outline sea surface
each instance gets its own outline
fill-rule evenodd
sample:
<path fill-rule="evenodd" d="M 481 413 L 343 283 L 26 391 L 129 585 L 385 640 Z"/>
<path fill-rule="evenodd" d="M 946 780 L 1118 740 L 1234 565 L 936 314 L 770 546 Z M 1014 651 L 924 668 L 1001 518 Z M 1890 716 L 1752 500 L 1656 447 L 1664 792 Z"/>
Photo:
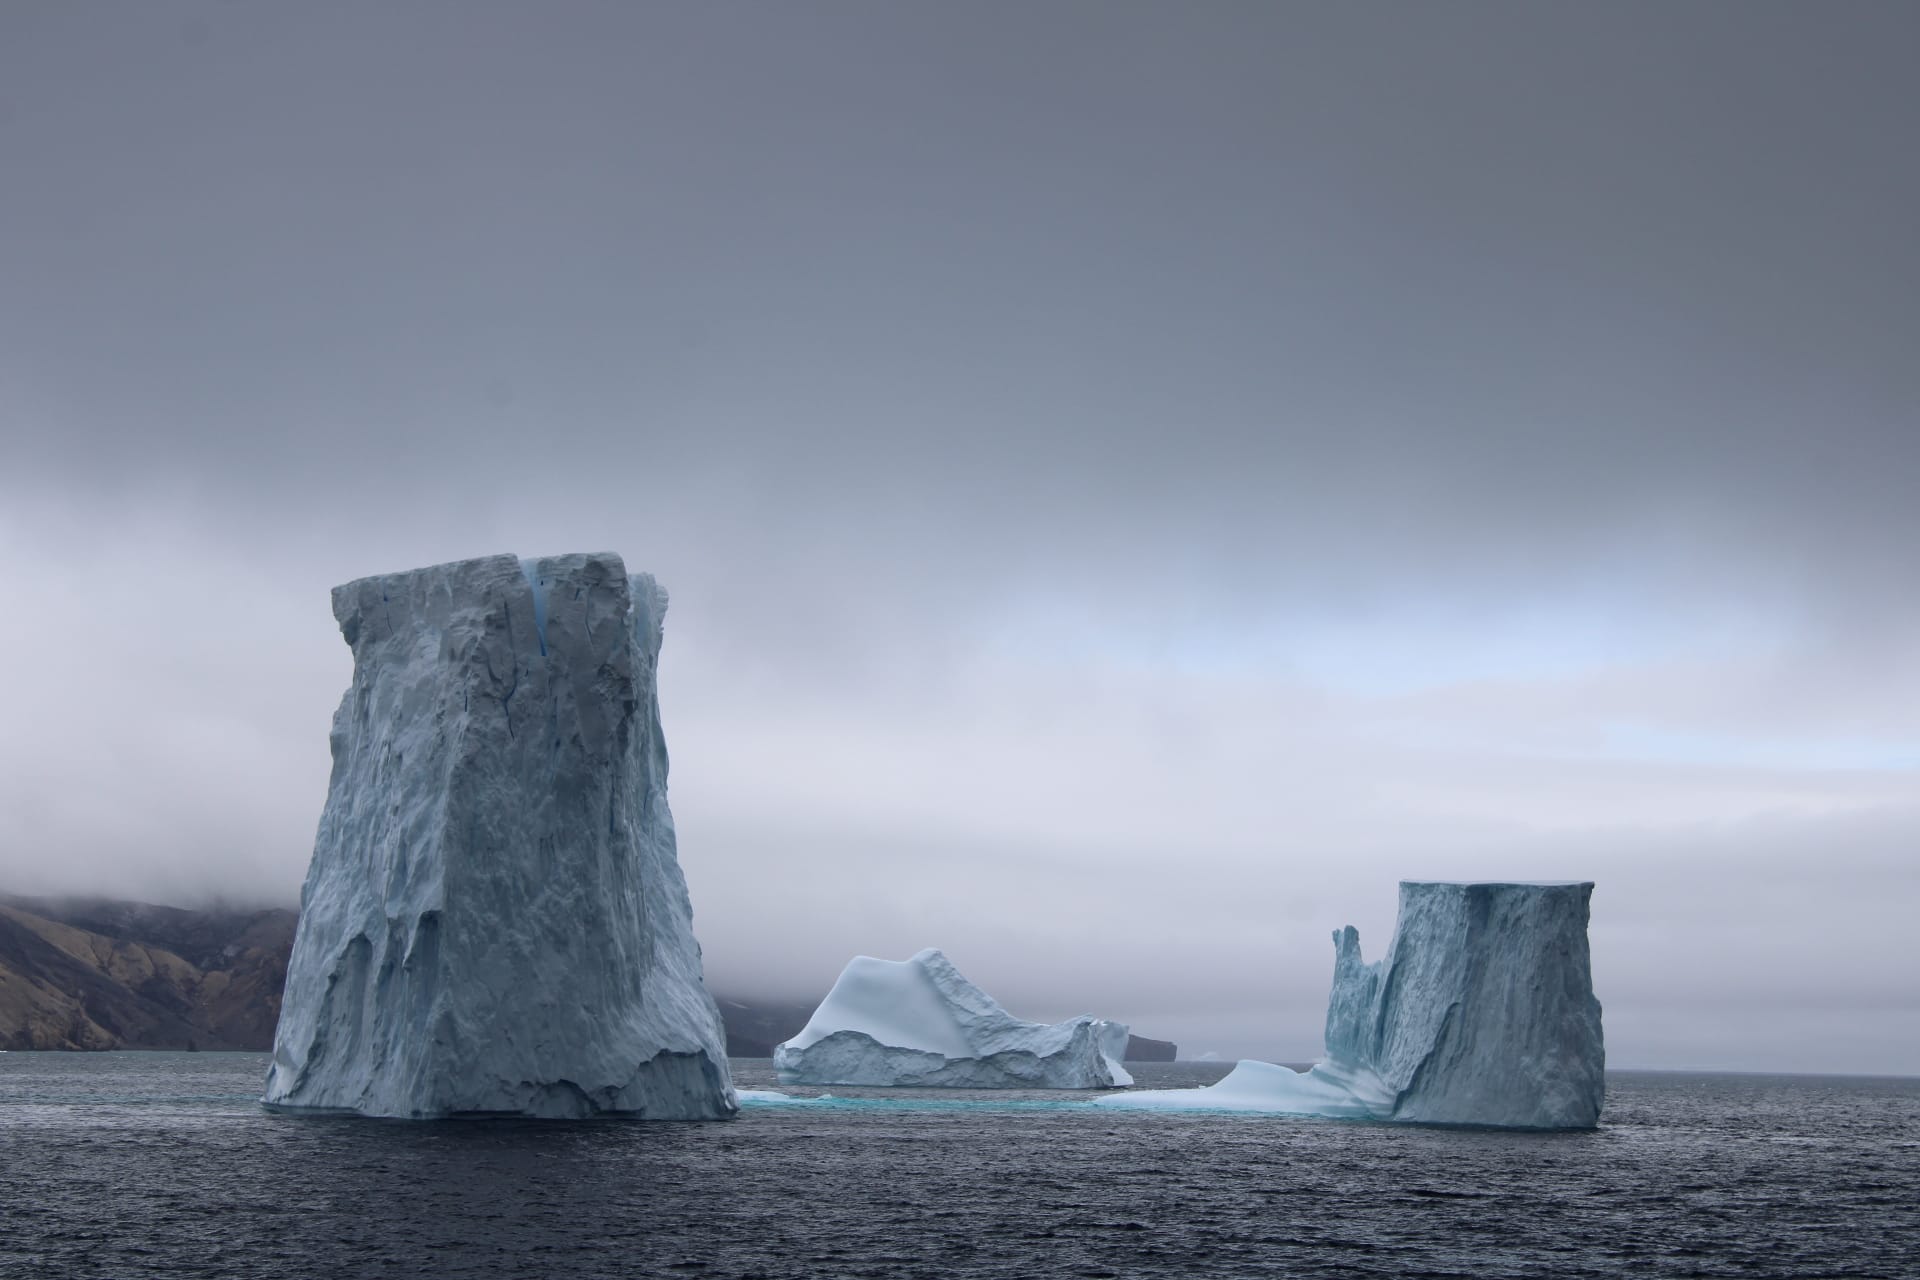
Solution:
<path fill-rule="evenodd" d="M 1099 1112 L 1070 1094 L 795 1089 L 813 1102 L 749 1104 L 732 1123 L 401 1122 L 278 1115 L 258 1107 L 264 1054 L 0 1054 L 0 1277 L 1058 1277 L 1920 1277 L 1920 1080 L 1615 1072 L 1601 1129 L 1585 1134 L 1533 1134 L 1230 1115 Z M 1206 1084 L 1224 1065 L 1137 1064 L 1143 1088 Z M 742 1088 L 773 1088 L 769 1062 L 734 1060 Z"/>

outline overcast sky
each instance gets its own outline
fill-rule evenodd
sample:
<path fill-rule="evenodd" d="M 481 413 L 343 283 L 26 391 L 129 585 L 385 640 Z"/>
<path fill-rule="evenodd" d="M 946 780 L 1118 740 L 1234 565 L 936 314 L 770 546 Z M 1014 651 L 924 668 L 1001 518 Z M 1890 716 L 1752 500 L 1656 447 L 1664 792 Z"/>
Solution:
<path fill-rule="evenodd" d="M 0 890 L 294 902 L 326 789 L 328 720 L 351 671 L 327 592 L 351 577 L 485 554 L 615 549 L 672 591 L 661 687 L 681 848 L 712 985 L 723 992 L 817 996 L 848 957 L 936 946 L 1021 1015 L 1116 1015 L 1195 1054 L 1314 1057 L 1338 925 L 1385 950 L 1400 877 L 1592 878 L 1594 970 L 1615 1065 L 1920 1072 L 1920 7 L 1910 4 L 644 3 L 11 3 L 0 7 L 0 637 Z"/>

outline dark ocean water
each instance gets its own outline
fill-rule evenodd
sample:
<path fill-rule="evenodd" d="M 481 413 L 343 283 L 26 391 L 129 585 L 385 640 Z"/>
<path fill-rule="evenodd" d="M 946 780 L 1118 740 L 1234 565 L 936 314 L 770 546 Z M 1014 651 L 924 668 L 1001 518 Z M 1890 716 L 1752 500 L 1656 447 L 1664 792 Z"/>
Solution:
<path fill-rule="evenodd" d="M 487 1276 L 539 1277 L 1526 1276 L 1920 1277 L 1920 1080 L 1615 1073 L 1602 1129 L 1586 1134 L 1522 1134 L 1238 1116 L 1103 1113 L 1070 1105 L 1074 1095 L 834 1092 L 832 1102 L 751 1106 L 727 1124 L 457 1122 L 423 1124 L 271 1115 L 254 1104 L 267 1062 L 255 1054 L 0 1054 L 0 1276 L 16 1277 Z M 1145 1064 L 1136 1073 L 1146 1087 L 1204 1083 L 1224 1068 Z M 771 1085 L 766 1061 L 735 1061 L 741 1087 Z"/>

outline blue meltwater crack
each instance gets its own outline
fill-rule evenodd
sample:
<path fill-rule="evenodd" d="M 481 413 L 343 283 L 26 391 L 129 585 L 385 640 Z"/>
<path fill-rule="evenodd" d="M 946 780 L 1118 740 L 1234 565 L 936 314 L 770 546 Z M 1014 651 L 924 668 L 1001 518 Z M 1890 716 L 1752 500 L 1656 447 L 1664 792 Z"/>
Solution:
<path fill-rule="evenodd" d="M 522 558 L 519 564 L 532 592 L 535 622 L 541 656 L 547 656 L 546 632 L 547 614 L 547 601 L 546 582 L 539 576 L 535 560 Z"/>

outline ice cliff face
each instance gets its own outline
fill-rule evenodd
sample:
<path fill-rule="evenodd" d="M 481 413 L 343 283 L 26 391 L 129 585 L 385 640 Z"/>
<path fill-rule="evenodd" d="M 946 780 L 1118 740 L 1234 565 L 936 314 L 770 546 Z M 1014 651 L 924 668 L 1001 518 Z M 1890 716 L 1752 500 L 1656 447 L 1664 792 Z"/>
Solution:
<path fill-rule="evenodd" d="M 1417 1122 L 1584 1129 L 1596 1125 L 1604 1100 L 1604 1054 L 1600 1004 L 1593 994 L 1587 934 L 1592 883 L 1536 884 L 1402 882 L 1396 932 L 1383 961 L 1363 964 L 1357 932 L 1351 926 L 1335 934 L 1336 962 L 1326 1030 L 1327 1064 L 1379 1082 L 1393 1100 L 1390 1118 Z"/>
<path fill-rule="evenodd" d="M 735 1111 L 718 1011 L 705 989 L 666 793 L 667 760 L 655 692 L 665 594 L 648 575 L 628 576 L 620 557 L 601 553 L 521 561 L 505 555 L 360 580 L 335 589 L 332 608 L 354 656 L 354 675 L 332 727 L 333 772 L 310 866 L 264 1100 L 270 1105 L 402 1117 L 497 1114 L 561 1117 L 721 1118 Z"/>
<path fill-rule="evenodd" d="M 1132 1083 L 1122 1064 L 1129 1031 L 1127 1025 L 1085 1015 L 1051 1025 L 1018 1020 L 958 972 L 941 951 L 927 948 L 903 963 L 855 956 L 800 1034 L 775 1048 L 775 1066 L 782 1083 L 981 1088 L 1097 1088 Z"/>
<path fill-rule="evenodd" d="M 1098 1099 L 1100 1105 L 1148 1109 L 1229 1109 L 1414 1122 L 1548 1129 L 1595 1127 L 1604 1101 L 1604 1055 L 1600 1006 L 1592 991 L 1587 931 L 1592 883 L 1543 884 L 1402 882 L 1396 932 L 1383 960 L 1366 965 L 1353 927 L 1335 933 L 1336 962 L 1326 1024 L 1326 1058 L 1306 1074 L 1257 1062 L 1241 1062 L 1227 1079 L 1207 1089 L 1137 1092 Z"/>

